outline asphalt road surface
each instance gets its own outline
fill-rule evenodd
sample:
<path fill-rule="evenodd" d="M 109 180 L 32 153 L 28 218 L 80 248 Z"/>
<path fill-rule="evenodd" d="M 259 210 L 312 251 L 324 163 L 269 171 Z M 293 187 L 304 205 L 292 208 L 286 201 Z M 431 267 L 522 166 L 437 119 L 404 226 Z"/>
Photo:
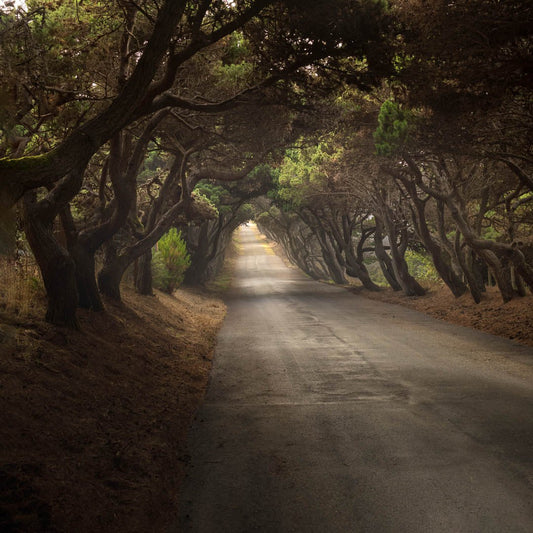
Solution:
<path fill-rule="evenodd" d="M 290 532 L 500 533 L 533 531 L 533 350 L 496 337 L 441 322 L 411 310 L 358 297 L 341 288 L 312 281 L 286 265 L 259 238 L 254 225 L 240 230 L 241 255 L 238 260 L 234 287 L 227 296 L 228 313 L 219 338 L 209 390 L 191 433 L 189 472 L 182 491 L 178 531 L 207 533 Z"/>

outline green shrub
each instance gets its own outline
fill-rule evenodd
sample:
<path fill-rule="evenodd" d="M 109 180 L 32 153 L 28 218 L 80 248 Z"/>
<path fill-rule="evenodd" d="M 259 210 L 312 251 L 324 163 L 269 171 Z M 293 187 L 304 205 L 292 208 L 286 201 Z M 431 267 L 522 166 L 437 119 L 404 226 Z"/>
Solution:
<path fill-rule="evenodd" d="M 422 253 L 417 252 L 413 250 L 406 250 L 405 259 L 408 265 L 409 271 L 412 276 L 419 281 L 433 283 L 438 283 L 442 281 L 434 266 L 434 265 L 430 257 Z"/>
<path fill-rule="evenodd" d="M 181 236 L 181 232 L 178 232 L 176 228 L 171 228 L 158 242 L 154 253 L 152 262 L 154 286 L 163 291 L 170 294 L 179 287 L 183 281 L 185 272 L 191 263 L 190 257 L 187 251 L 185 243 Z"/>

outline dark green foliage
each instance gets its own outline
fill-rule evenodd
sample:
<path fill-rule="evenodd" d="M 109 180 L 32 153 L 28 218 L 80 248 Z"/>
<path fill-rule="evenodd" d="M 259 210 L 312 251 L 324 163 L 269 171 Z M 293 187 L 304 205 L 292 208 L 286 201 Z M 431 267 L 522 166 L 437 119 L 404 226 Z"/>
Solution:
<path fill-rule="evenodd" d="M 199 194 L 208 200 L 219 210 L 223 207 L 224 203 L 231 199 L 228 194 L 227 190 L 221 186 L 205 181 L 201 181 L 196 185 L 195 190 L 195 194 Z"/>
<path fill-rule="evenodd" d="M 400 151 L 408 139 L 409 133 L 409 124 L 410 114 L 406 111 L 398 104 L 391 100 L 387 100 L 382 104 L 378 118 L 378 126 L 374 134 L 374 138 L 377 155 L 390 156 Z"/>

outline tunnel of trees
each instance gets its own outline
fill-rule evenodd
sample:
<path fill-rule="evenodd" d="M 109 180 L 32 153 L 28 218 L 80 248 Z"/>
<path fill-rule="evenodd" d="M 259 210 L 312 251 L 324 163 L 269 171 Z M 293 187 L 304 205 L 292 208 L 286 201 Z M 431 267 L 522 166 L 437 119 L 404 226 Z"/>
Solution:
<path fill-rule="evenodd" d="M 120 300 L 120 284 L 126 272 L 133 271 L 138 293 L 152 294 L 153 248 L 172 227 L 178 229 L 190 256 L 184 282 L 201 285 L 218 273 L 233 231 L 243 222 L 254 218 L 263 232 L 281 244 L 290 260 L 310 276 L 343 284 L 355 279 L 368 290 L 377 291 L 386 285 L 411 296 L 425 293 L 412 265 L 415 256 L 458 297 L 468 292 L 477 303 L 489 284 L 496 285 L 504 302 L 533 290 L 533 54 L 531 2 L 515 0 L 433 0 L 237 0 L 233 1 L 131 0 L 68 2 L 27 0 L 22 6 L 0 3 L 0 248 L 7 258 L 30 252 L 39 266 L 47 296 L 47 321 L 77 328 L 76 308 L 103 310 L 102 294 Z"/>

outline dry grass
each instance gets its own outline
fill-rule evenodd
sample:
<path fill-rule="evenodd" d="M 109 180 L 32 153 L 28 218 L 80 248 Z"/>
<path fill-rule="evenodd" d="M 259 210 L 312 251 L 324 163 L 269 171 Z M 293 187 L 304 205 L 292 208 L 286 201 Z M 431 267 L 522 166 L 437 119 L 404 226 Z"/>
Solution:
<path fill-rule="evenodd" d="M 29 270 L 17 270 L 14 264 L 4 261 L 0 268 L 0 403 L 0 531 L 77 531 L 81 533 L 97 531 L 162 531 L 175 519 L 179 484 L 186 459 L 183 455 L 185 437 L 195 412 L 205 393 L 217 331 L 226 312 L 223 303 L 209 294 L 182 289 L 171 296 L 158 292 L 155 297 L 140 297 L 126 287 L 123 292 L 124 304 L 106 302 L 107 312 L 99 313 L 80 310 L 81 331 L 71 331 L 45 323 L 42 287 Z"/>
<path fill-rule="evenodd" d="M 13 315 L 26 318 L 31 317 L 35 317 L 42 313 L 45 296 L 44 287 L 40 273 L 35 264 L 30 261 L 18 262 L 0 255 L 0 310 Z"/>

